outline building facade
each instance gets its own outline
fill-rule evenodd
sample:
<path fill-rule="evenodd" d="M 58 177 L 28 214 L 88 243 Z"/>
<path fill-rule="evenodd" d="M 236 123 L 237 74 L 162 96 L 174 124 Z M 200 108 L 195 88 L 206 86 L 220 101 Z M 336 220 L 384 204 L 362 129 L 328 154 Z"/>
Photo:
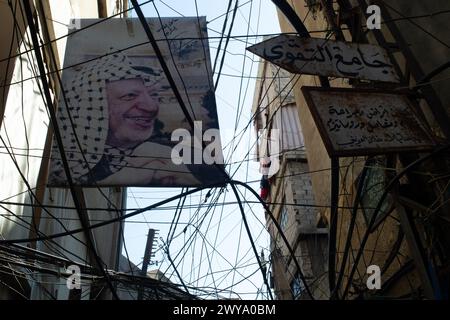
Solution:
<path fill-rule="evenodd" d="M 301 271 L 315 294 L 323 299 L 327 298 L 326 284 L 326 268 L 327 230 L 320 225 L 319 217 L 312 186 L 310 170 L 306 155 L 303 136 L 294 97 L 292 92 L 291 75 L 287 72 L 266 61 L 261 61 L 259 65 L 258 76 L 253 104 L 252 114 L 254 118 L 254 126 L 258 139 L 257 158 L 260 162 L 262 176 L 261 185 L 261 196 L 267 202 L 270 211 L 275 218 L 300 264 Z M 277 299 L 303 299 L 307 296 L 297 266 L 279 232 L 270 217 L 266 215 L 267 226 L 271 237 L 271 252 L 270 256 L 272 281 L 275 295 Z"/>
<path fill-rule="evenodd" d="M 306 157 L 311 177 L 313 194 L 321 224 L 336 233 L 330 233 L 328 248 L 327 288 L 329 296 L 334 299 L 439 299 L 448 297 L 449 271 L 448 206 L 448 162 L 449 124 L 448 94 L 446 77 L 450 71 L 446 66 L 449 53 L 448 17 L 444 14 L 449 8 L 449 3 L 444 1 L 429 2 L 396 0 L 377 4 L 381 15 L 380 29 L 367 29 L 367 21 L 373 12 L 368 10 L 369 0 L 335 1 L 286 1 L 294 10 L 312 37 L 334 39 L 352 42 L 377 44 L 387 50 L 389 58 L 401 81 L 395 85 L 357 79 L 328 78 L 331 87 L 367 88 L 409 90 L 416 106 L 414 110 L 429 130 L 437 143 L 434 151 L 430 154 L 417 152 L 388 154 L 381 151 L 375 156 L 340 157 L 339 161 L 338 210 L 332 214 L 331 190 L 332 182 L 331 160 L 301 89 L 304 86 L 322 86 L 319 77 L 303 74 L 295 82 L 293 90 L 303 136 Z M 280 9 L 279 19 L 282 32 L 297 32 L 284 13 Z M 373 267 L 379 278 L 379 286 L 372 280 Z M 442 144 L 445 151 L 439 151 Z"/>
<path fill-rule="evenodd" d="M 46 188 L 50 149 L 53 133 L 49 120 L 48 111 L 39 74 L 39 68 L 33 46 L 31 34 L 23 1 L 5 1 L 0 4 L 1 43 L 7 44 L 0 49 L 1 98 L 0 103 L 0 132 L 2 137 L 0 159 L 0 174 L 2 185 L 0 192 L 1 206 L 0 211 L 0 233 L 3 240 L 35 238 L 56 234 L 81 227 L 72 197 L 69 189 Z M 0 298 L 45 299 L 69 299 L 75 297 L 66 284 L 70 272 L 68 268 L 71 260 L 80 266 L 96 266 L 96 254 L 103 264 L 103 268 L 118 270 L 123 228 L 120 222 L 67 237 L 21 243 L 21 247 L 2 243 L 1 255 Z M 38 39 L 43 43 L 42 52 L 53 102 L 61 94 L 57 74 L 62 68 L 68 29 L 77 30 L 77 18 L 100 18 L 124 11 L 127 7 L 127 1 L 104 0 L 94 1 L 69 1 L 51 0 L 30 2 L 34 15 L 34 24 L 38 26 Z M 124 194 L 120 188 L 91 189 L 87 192 L 81 188 L 76 191 L 84 208 L 122 208 L 124 204 Z M 93 298 L 110 299 L 111 294 L 104 281 L 95 281 L 93 277 L 82 277 L 81 290 L 76 296 L 77 300 Z M 86 220 L 102 221 L 117 217 L 122 211 L 95 212 L 81 208 L 82 214 Z M 91 237 L 94 248 L 87 245 L 87 237 Z"/>

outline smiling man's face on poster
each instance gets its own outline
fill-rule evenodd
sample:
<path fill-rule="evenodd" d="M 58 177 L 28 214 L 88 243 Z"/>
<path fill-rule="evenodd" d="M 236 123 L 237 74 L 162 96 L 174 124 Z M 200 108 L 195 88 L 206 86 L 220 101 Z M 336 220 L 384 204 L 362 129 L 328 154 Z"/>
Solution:
<path fill-rule="evenodd" d="M 172 151 L 177 142 L 172 141 L 172 132 L 178 129 L 192 130 L 170 86 L 138 20 L 111 19 L 107 22 L 90 27 L 90 33 L 76 33 L 68 37 L 62 78 L 64 94 L 60 96 L 58 107 L 58 125 L 63 141 L 63 145 L 74 184 L 82 186 L 194 186 L 223 181 L 223 172 L 217 164 L 209 165 L 205 163 L 173 163 Z M 218 129 L 217 113 L 212 84 L 209 52 L 206 37 L 205 19 L 201 19 L 202 28 L 198 28 L 199 21 L 195 18 L 166 18 L 161 21 L 149 19 L 149 24 L 157 39 L 167 38 L 172 40 L 158 42 L 162 53 L 186 105 L 191 119 L 202 123 L 202 130 Z M 49 186 L 67 186 L 67 180 L 56 142 L 53 147 Z M 91 25 L 96 19 L 81 20 L 82 26 Z M 135 32 L 130 34 L 130 20 Z M 115 36 L 113 42 L 109 36 L 112 31 Z"/>

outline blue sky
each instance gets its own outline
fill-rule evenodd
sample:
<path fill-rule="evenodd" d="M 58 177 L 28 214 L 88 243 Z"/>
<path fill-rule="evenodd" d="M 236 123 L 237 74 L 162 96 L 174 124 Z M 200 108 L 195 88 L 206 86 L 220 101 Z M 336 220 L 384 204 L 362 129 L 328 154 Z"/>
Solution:
<path fill-rule="evenodd" d="M 243 224 L 240 212 L 230 188 L 217 199 L 218 204 L 208 213 L 205 208 L 196 211 L 199 203 L 210 204 L 214 194 L 204 203 L 206 191 L 186 197 L 185 205 L 169 248 L 171 257 L 186 284 L 195 287 L 202 287 L 208 294 L 203 298 L 215 298 L 219 297 L 250 299 L 262 299 L 261 288 L 265 292 L 261 276 Z M 232 35 L 240 37 L 229 42 L 216 94 L 217 107 L 221 132 L 222 146 L 228 146 L 224 149 L 225 163 L 235 163 L 228 168 L 230 173 L 235 173 L 235 179 L 243 181 L 258 181 L 261 176 L 258 170 L 258 164 L 252 160 L 239 164 L 242 160 L 254 158 L 254 151 L 245 156 L 255 139 L 252 126 L 248 126 L 236 144 L 230 143 L 234 131 L 240 132 L 249 122 L 254 89 L 254 79 L 248 77 L 256 76 L 258 58 L 244 48 L 261 41 L 262 37 L 243 37 L 247 35 L 279 33 L 279 26 L 274 5 L 268 0 L 255 0 L 251 1 L 240 1 L 234 24 Z M 143 257 L 148 228 L 159 229 L 159 239 L 153 262 L 158 261 L 158 265 L 150 265 L 149 270 L 160 268 L 173 282 L 180 283 L 166 256 L 163 252 L 177 202 L 166 204 L 162 210 L 155 210 L 136 216 L 126 223 L 125 231 L 126 247 L 131 260 L 140 266 Z M 162 17 L 196 16 L 196 2 L 192 0 L 156 0 L 143 6 L 142 9 L 146 17 L 157 17 L 154 4 Z M 227 0 L 215 1 L 197 0 L 198 15 L 207 17 L 209 37 L 218 37 L 222 28 L 228 4 Z M 181 189 L 139 188 L 128 188 L 128 208 L 144 207 L 179 193 Z M 264 218 L 261 206 L 257 204 L 245 205 L 245 211 L 258 251 L 264 250 L 268 257 L 269 241 L 263 223 Z M 216 54 L 219 38 L 209 40 L 212 63 Z M 255 201 L 248 192 L 241 189 L 243 199 Z M 249 184 L 255 189 L 259 189 L 259 182 Z M 182 249 L 184 244 L 190 245 L 188 250 Z M 223 290 L 216 294 L 214 289 Z M 215 82 L 218 75 L 214 75 Z"/>

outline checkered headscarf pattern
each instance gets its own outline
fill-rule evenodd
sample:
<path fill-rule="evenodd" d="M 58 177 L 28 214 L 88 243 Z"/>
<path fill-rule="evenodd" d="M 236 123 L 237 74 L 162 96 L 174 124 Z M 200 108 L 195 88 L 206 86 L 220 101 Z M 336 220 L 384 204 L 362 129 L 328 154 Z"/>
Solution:
<path fill-rule="evenodd" d="M 150 86 L 156 82 L 153 76 L 134 69 L 132 64 L 126 56 L 120 53 L 113 53 L 88 63 L 71 79 L 65 83 L 64 91 L 66 96 L 67 106 L 62 95 L 59 103 L 58 122 L 73 181 L 81 183 L 80 178 L 84 177 L 101 159 L 105 155 L 115 164 L 110 168 L 112 172 L 118 171 L 128 163 L 123 159 L 133 151 L 131 150 L 119 150 L 105 145 L 108 133 L 109 116 L 106 89 L 106 82 L 119 80 L 141 78 L 146 86 Z M 61 185 L 67 184 L 59 151 L 55 142 L 52 152 L 52 163 L 49 183 Z M 69 111 L 75 125 L 72 127 L 69 116 Z M 76 141 L 74 131 L 76 132 L 80 145 Z M 88 162 L 84 161 L 82 154 L 83 152 Z"/>

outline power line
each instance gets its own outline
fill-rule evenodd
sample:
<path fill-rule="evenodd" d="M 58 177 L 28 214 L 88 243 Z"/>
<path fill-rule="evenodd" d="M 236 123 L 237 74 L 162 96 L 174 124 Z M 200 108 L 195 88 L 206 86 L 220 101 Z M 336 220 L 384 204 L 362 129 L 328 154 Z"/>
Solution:
<path fill-rule="evenodd" d="M 225 41 L 224 53 L 222 56 L 218 71 L 214 88 L 216 92 L 220 77 L 220 76 L 223 66 L 225 58 L 225 54 L 231 35 L 231 34 L 235 19 L 238 6 L 238 0 L 234 0 L 236 1 L 235 4 L 233 11 L 232 18 L 230 24 L 229 31 L 228 29 L 228 34 Z"/>
<path fill-rule="evenodd" d="M 15 243 L 23 243 L 33 241 L 40 241 L 52 239 L 87 231 L 88 230 L 96 228 L 116 222 L 120 221 L 133 216 L 160 206 L 167 203 L 177 199 L 182 196 L 191 194 L 210 187 L 205 185 L 205 186 L 200 187 L 187 191 L 183 194 L 168 198 L 164 200 L 154 204 L 146 207 L 121 216 L 122 217 L 115 218 L 96 224 L 90 226 L 86 228 L 80 228 L 65 232 L 58 233 L 41 237 L 30 238 L 24 239 L 16 239 L 0 240 L 0 244 Z"/>
<path fill-rule="evenodd" d="M 180 206 L 180 208 L 187 209 L 196 209 L 203 208 L 222 207 L 226 206 L 235 205 L 239 202 L 233 201 L 219 203 L 201 204 L 186 205 Z M 277 206 L 275 205 L 298 207 L 325 208 L 330 208 L 330 205 L 321 205 L 302 203 L 273 202 L 272 202 L 264 202 L 268 205 Z M 140 210 L 143 209 L 139 207 L 137 208 L 117 209 L 103 208 L 96 207 L 94 208 L 87 208 L 86 210 L 92 211 L 91 214 L 98 213 L 117 212 L 118 210 L 123 212 Z M 40 207 L 37 205 L 14 202 L 0 201 L 0 204 L 21 206 L 28 207 Z M 75 207 L 48 205 L 47 208 L 52 209 L 76 210 Z M 172 211 L 177 209 L 179 205 L 173 206 L 158 207 L 158 210 Z M 242 203 L 251 204 L 256 204 L 261 203 L 258 201 L 242 200 L 241 199 Z M 352 206 L 339 206 L 338 209 L 352 209 Z M 70 218 L 57 218 L 60 220 L 73 220 Z M 369 207 L 363 207 L 366 209 L 372 210 L 375 208 Z M 23 215 L 23 217 L 30 217 L 32 216 Z M 50 217 L 46 219 L 55 219 Z"/>
<path fill-rule="evenodd" d="M 175 61 L 173 54 L 172 49 L 170 45 L 168 45 L 168 49 L 171 60 L 175 70 L 178 76 L 178 78 L 181 82 L 183 89 L 187 99 L 188 104 L 192 113 L 193 118 L 196 119 L 196 117 L 190 98 L 186 85 L 183 78 L 180 73 L 179 69 Z M 157 14 L 158 18 L 166 43 L 169 43 L 165 28 L 162 22 L 162 20 L 158 10 L 154 1 L 153 2 L 153 6 Z M 206 65 L 207 61 L 206 60 L 206 55 L 205 57 L 204 64 Z M 169 80 L 169 82 L 172 86 L 171 80 Z M 200 26 L 198 30 L 201 30 Z M 155 47 L 153 47 L 156 53 Z M 167 77 L 166 71 L 165 69 L 165 73 Z M 173 83 L 173 86 L 175 86 L 175 83 Z M 167 72 L 169 72 L 168 70 L 167 68 Z M 149 27 L 148 30 L 150 30 Z M 174 95 L 177 96 L 177 94 Z M 203 40 L 202 43 L 203 45 Z M 158 57 L 158 52 L 157 55 Z M 208 79 L 209 81 L 209 76 Z"/>
<path fill-rule="evenodd" d="M 219 41 L 219 43 L 214 60 L 212 71 L 215 73 L 217 63 L 219 55 L 221 48 L 223 37 L 221 37 Z M 232 0 L 229 0 L 228 5 L 227 11 L 225 17 L 222 29 L 221 34 L 224 35 L 226 28 L 227 23 L 229 15 L 227 14 L 231 11 L 230 10 L 232 4 Z"/>
<path fill-rule="evenodd" d="M 40 48 L 47 46 L 57 41 L 61 40 L 74 34 L 82 31 L 104 22 L 108 20 L 121 15 L 134 9 L 133 7 L 128 9 L 107 17 L 103 19 L 81 28 L 73 30 L 69 33 L 49 41 L 40 45 Z M 395 18 L 381 21 L 381 24 L 386 24 L 392 22 L 407 20 L 418 19 L 426 17 L 434 17 L 439 15 L 446 14 L 450 13 L 450 10 L 441 10 L 425 15 L 408 16 L 404 16 L 400 18 Z M 244 36 L 245 35 L 231 35 L 230 38 L 231 39 L 239 40 L 240 38 L 244 38 L 248 37 L 255 38 L 267 36 L 288 35 L 299 35 L 293 32 L 289 32 L 287 33 L 278 33 L 264 34 Z M 0 63 L 19 56 L 28 52 L 32 51 L 32 49 L 26 51 L 19 54 L 10 55 L 6 58 L 0 59 Z M 310 34 L 319 33 L 324 33 L 329 32 L 334 30 L 330 29 L 318 29 L 316 30 L 310 30 L 309 32 Z M 142 3 L 141 6 L 146 4 L 155 1 L 153 0 L 149 0 Z M 223 37 L 208 37 L 204 39 L 219 39 Z M 199 38 L 176 38 L 182 40 L 197 39 Z M 251 2 L 251 0 L 239 6 L 240 7 Z M 340 30 L 351 30 L 347 27 L 345 27 Z M 362 25 L 361 28 L 367 28 L 367 25 Z M 164 39 L 156 39 L 156 41 L 164 41 Z M 213 19 L 207 23 L 210 23 L 216 19 Z M 220 32 L 214 30 L 210 30 L 216 32 L 220 34 Z M 168 39 L 171 40 L 176 40 L 176 39 Z M 139 45 L 146 44 L 143 43 Z"/>
<path fill-rule="evenodd" d="M 413 21 L 413 19 L 427 17 L 431 18 L 437 15 L 446 13 L 450 13 L 450 10 L 444 10 L 433 13 L 429 15 L 422 15 L 418 16 L 408 17 L 404 15 L 396 9 L 394 8 L 385 1 L 383 0 L 383 4 L 387 7 L 392 10 L 399 15 L 402 19 L 406 20 L 419 29 L 432 38 L 437 41 L 441 44 L 450 49 L 450 45 L 440 39 L 435 35 L 431 32 L 425 29 L 425 28 Z M 393 21 L 392 20 L 388 22 L 400 21 L 398 19 Z"/>
<path fill-rule="evenodd" d="M 30 30 L 35 53 L 37 60 L 45 97 L 47 104 L 47 108 L 50 114 L 55 135 L 62 159 L 64 169 L 71 192 L 83 229 L 86 229 L 85 234 L 97 264 L 103 273 L 110 289 L 115 299 L 120 300 L 112 284 L 103 268 L 103 263 L 97 253 L 92 239 L 86 228 L 88 223 L 83 215 L 82 208 L 78 198 L 77 193 L 74 187 L 66 157 L 64 151 L 62 140 L 59 130 L 49 88 L 45 74 L 45 68 L 42 56 L 38 46 L 39 45 L 36 28 L 34 24 L 31 6 L 26 0 L 24 6 L 25 12 Z"/>
<path fill-rule="evenodd" d="M 352 280 L 365 246 L 369 237 L 371 229 L 375 223 L 377 217 L 377 213 L 380 211 L 381 207 L 390 191 L 395 185 L 399 180 L 399 179 L 411 170 L 411 169 L 437 155 L 438 154 L 448 150 L 450 148 L 450 144 L 445 146 L 441 147 L 430 153 L 416 160 L 407 166 L 396 175 L 391 180 L 387 185 L 384 190 L 377 203 L 377 205 L 368 224 L 366 231 L 361 242 L 360 243 L 360 247 L 357 254 L 349 276 L 349 279 L 343 293 L 343 299 L 347 294 Z"/>

